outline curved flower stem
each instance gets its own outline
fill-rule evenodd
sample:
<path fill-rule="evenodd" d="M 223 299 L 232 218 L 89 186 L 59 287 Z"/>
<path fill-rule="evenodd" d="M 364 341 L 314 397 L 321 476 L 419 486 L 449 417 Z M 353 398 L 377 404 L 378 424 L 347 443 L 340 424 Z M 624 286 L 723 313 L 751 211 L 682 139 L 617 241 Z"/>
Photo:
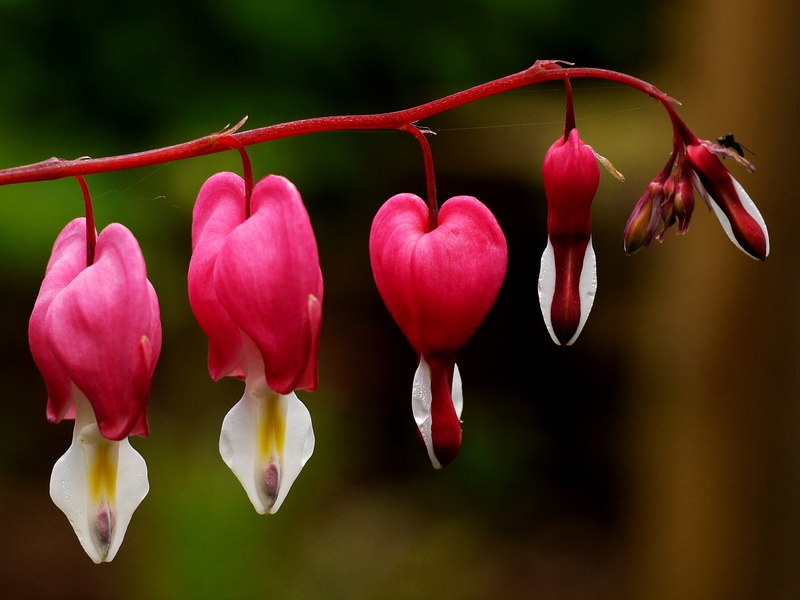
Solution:
<path fill-rule="evenodd" d="M 572 129 L 576 127 L 575 115 L 572 88 L 571 84 L 568 78 L 564 80 L 566 91 L 566 114 L 563 138 L 565 142 L 567 140 Z"/>
<path fill-rule="evenodd" d="M 700 141 L 694 133 L 677 113 L 672 106 L 668 105 L 665 107 L 672 122 L 674 134 L 676 141 L 680 141 L 682 144 L 687 145 L 698 144 Z"/>
<path fill-rule="evenodd" d="M 236 138 L 232 135 L 228 135 L 219 139 L 221 143 L 230 145 L 229 147 L 238 151 L 241 157 L 243 169 L 243 177 L 245 184 L 245 215 L 248 219 L 251 214 L 251 198 L 254 185 L 254 181 L 251 161 L 247 152 L 246 148 L 241 141 Z"/>
<path fill-rule="evenodd" d="M 422 129 L 412 123 L 402 129 L 414 135 L 420 144 L 423 155 L 426 179 L 426 185 L 428 212 L 428 227 L 430 232 L 438 226 L 438 205 L 434 166 L 430 145 L 425 134 L 436 134 L 428 129 Z"/>
<path fill-rule="evenodd" d="M 392 112 L 362 115 L 346 115 L 310 118 L 283 123 L 232 134 L 230 129 L 194 140 L 166 147 L 129 154 L 100 158 L 81 158 L 73 160 L 54 158 L 32 164 L 0 170 L 0 185 L 57 179 L 65 177 L 144 167 L 221 152 L 230 148 L 228 137 L 233 137 L 244 146 L 252 145 L 288 137 L 327 131 L 396 129 L 401 130 L 420 120 L 487 97 L 521 87 L 558 79 L 591 78 L 608 80 L 632 87 L 654 98 L 670 110 L 674 100 L 646 81 L 619 72 L 596 68 L 566 68 L 570 63 L 554 60 L 540 60 L 530 67 L 517 73 L 496 79 L 415 107 Z"/>
<path fill-rule="evenodd" d="M 87 267 L 93 265 L 96 245 L 96 239 L 95 226 L 91 196 L 86 182 L 84 177 L 80 175 L 75 175 L 82 190 L 84 201 L 86 221 L 86 263 Z"/>

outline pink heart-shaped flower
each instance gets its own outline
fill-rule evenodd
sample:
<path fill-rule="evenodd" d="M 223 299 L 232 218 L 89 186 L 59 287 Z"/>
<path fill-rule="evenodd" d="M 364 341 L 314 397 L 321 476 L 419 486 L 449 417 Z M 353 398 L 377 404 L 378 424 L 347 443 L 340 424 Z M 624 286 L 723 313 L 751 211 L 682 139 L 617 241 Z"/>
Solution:
<path fill-rule="evenodd" d="M 507 266 L 507 249 L 504 235 L 491 212 L 475 198 L 466 196 L 453 197 L 442 205 L 435 228 L 430 230 L 428 206 L 418 196 L 406 193 L 393 196 L 379 210 L 373 222 L 370 237 L 370 254 L 373 273 L 378 290 L 394 319 L 421 358 L 412 388 L 412 410 L 422 441 L 435 468 L 446 466 L 458 453 L 461 443 L 460 415 L 462 406 L 461 381 L 455 362 L 455 352 L 467 342 L 491 308 L 502 284 Z"/>
<path fill-rule="evenodd" d="M 201 188 L 193 213 L 193 251 L 188 274 L 189 300 L 196 317 L 209 339 L 209 369 L 214 380 L 227 376 L 246 377 L 253 358 L 262 363 L 269 388 L 285 395 L 296 389 L 314 390 L 317 384 L 317 359 L 321 321 L 321 308 L 323 285 L 316 242 L 309 217 L 298 190 L 288 179 L 275 175 L 266 176 L 253 188 L 251 200 L 252 214 L 246 217 L 244 182 L 237 174 L 222 172 L 211 176 Z M 257 356 L 250 357 L 252 345 L 246 342 L 253 341 Z"/>
<path fill-rule="evenodd" d="M 428 209 L 424 201 L 414 194 L 404 193 L 390 198 L 379 210 L 373 222 L 370 237 L 370 253 L 374 278 L 380 294 L 393 317 L 415 350 L 422 355 L 451 354 L 464 345 L 480 324 L 493 304 L 504 279 L 507 263 L 507 249 L 504 235 L 489 209 L 473 197 L 459 196 L 451 198 L 442 205 L 438 215 L 438 227 L 428 231 Z"/>
<path fill-rule="evenodd" d="M 29 338 L 32 355 L 46 382 L 48 393 L 47 417 L 53 422 L 75 417 L 76 398 L 83 394 L 91 405 L 101 434 L 107 439 L 118 441 L 130 435 L 148 435 L 146 415 L 152 377 L 160 352 L 162 336 L 158 302 L 155 291 L 147 278 L 144 259 L 137 241 L 128 229 L 117 223 L 110 224 L 98 236 L 93 265 L 86 265 L 86 219 L 80 218 L 72 221 L 64 228 L 56 241 L 29 323 Z"/>

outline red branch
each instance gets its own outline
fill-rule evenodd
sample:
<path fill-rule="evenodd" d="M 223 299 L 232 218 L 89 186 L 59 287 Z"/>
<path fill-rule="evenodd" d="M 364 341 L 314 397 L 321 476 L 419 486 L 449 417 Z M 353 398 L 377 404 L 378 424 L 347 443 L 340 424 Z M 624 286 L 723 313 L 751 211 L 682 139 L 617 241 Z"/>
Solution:
<path fill-rule="evenodd" d="M 385 113 L 320 117 L 298 120 L 235 133 L 230 129 L 176 145 L 129 154 L 100 158 L 82 158 L 70 160 L 55 157 L 41 162 L 0 170 L 0 185 L 38 181 L 144 167 L 216 153 L 231 149 L 230 137 L 234 138 L 244 146 L 253 145 L 288 137 L 328 131 L 395 129 L 401 130 L 418 121 L 477 100 L 517 88 L 557 79 L 594 78 L 607 80 L 630 86 L 654 98 L 671 110 L 674 100 L 647 82 L 619 72 L 595 68 L 564 68 L 570 64 L 562 61 L 542 60 L 523 71 L 484 83 L 412 108 Z"/>

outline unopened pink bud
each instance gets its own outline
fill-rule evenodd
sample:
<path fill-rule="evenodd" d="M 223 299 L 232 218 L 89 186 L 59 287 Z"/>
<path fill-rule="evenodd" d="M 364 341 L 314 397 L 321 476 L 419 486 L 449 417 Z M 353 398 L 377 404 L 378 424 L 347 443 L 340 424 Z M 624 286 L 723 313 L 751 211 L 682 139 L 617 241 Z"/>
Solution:
<path fill-rule="evenodd" d="M 689 171 L 684 171 L 678 180 L 675 190 L 673 206 L 675 216 L 677 223 L 677 234 L 683 234 L 688 230 L 695 203 L 693 182 Z"/>
<path fill-rule="evenodd" d="M 623 240 L 624 249 L 627 254 L 633 254 L 645 247 L 649 247 L 655 236 L 658 225 L 662 218 L 662 202 L 664 198 L 664 186 L 658 178 L 649 184 L 647 189 L 635 206 L 625 226 Z"/>

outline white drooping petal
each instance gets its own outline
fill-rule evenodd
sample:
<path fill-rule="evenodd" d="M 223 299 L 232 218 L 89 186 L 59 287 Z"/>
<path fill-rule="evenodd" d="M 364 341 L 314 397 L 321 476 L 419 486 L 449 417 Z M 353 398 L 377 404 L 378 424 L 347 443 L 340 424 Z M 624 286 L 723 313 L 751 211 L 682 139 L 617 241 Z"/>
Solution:
<path fill-rule="evenodd" d="M 50 494 L 53 501 L 67 516 L 84 550 L 95 563 L 110 562 L 115 556 L 122 542 L 133 513 L 149 491 L 146 462 L 131 445 L 127 438 L 119 442 L 106 439 L 100 433 L 90 404 L 83 396 L 77 399 L 77 410 L 72 441 L 69 449 L 54 465 L 50 482 Z"/>
<path fill-rule="evenodd" d="M 228 412 L 223 422 L 219 445 L 220 453 L 224 461 L 240 481 L 256 511 L 260 514 L 272 514 L 278 511 L 295 479 L 313 453 L 315 442 L 310 413 L 295 393 L 281 395 L 269 389 L 263 377 L 259 377 L 255 382 L 248 380 L 243 398 Z"/>
<path fill-rule="evenodd" d="M 548 333 L 556 344 L 560 344 L 553 330 L 551 315 L 553 297 L 555 292 L 556 278 L 556 268 L 553 247 L 548 237 L 548 243 L 542 255 L 540 263 L 540 271 L 538 281 L 538 292 L 540 307 Z"/>
<path fill-rule="evenodd" d="M 706 203 L 714 212 L 726 234 L 734 245 L 746 254 L 751 255 L 749 251 L 745 250 L 737 240 L 734 234 L 730 221 L 715 200 L 705 189 L 696 173 L 693 173 L 693 177 L 694 185 Z M 768 232 L 765 220 L 747 192 L 733 176 L 729 175 L 740 202 L 745 211 L 754 219 L 763 232 L 766 243 L 766 251 L 764 256 L 768 256 L 770 248 Z"/>
<path fill-rule="evenodd" d="M 553 341 L 557 344 L 561 344 L 554 331 L 552 320 L 552 304 L 556 289 L 557 277 L 554 250 L 549 238 L 541 259 L 538 283 L 538 291 L 540 307 L 548 333 Z M 595 298 L 597 287 L 596 258 L 592 243 L 590 238 L 586 247 L 579 280 L 578 288 L 580 300 L 580 316 L 578 325 L 572 337 L 567 341 L 566 345 L 571 345 L 579 336 L 587 320 Z"/>
<path fill-rule="evenodd" d="M 432 399 L 431 378 L 431 370 L 424 357 L 420 356 L 420 361 L 414 377 L 412 388 L 412 411 L 414 419 L 421 436 L 429 457 L 434 468 L 439 469 L 443 467 L 434 453 L 431 429 L 432 425 L 431 408 Z M 456 415 L 460 419 L 463 408 L 463 399 L 462 382 L 457 365 L 454 365 L 454 369 L 451 393 L 451 397 Z"/>

